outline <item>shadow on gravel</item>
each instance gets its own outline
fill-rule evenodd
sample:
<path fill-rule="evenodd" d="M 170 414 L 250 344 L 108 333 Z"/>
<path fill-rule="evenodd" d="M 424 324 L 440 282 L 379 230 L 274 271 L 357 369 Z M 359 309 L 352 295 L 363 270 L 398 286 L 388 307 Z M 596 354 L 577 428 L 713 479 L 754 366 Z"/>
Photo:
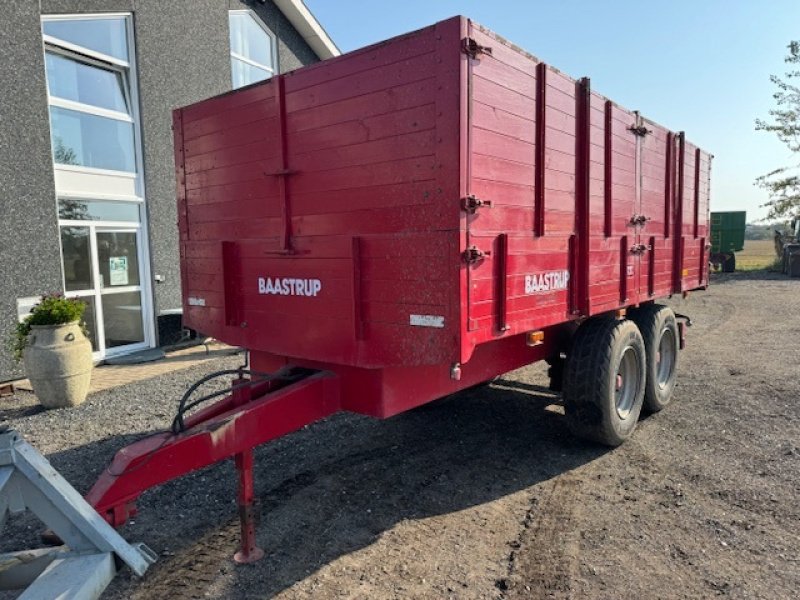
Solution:
<path fill-rule="evenodd" d="M 41 405 L 38 404 L 34 405 L 13 406 L 5 407 L 0 407 L 0 423 L 10 422 L 19 419 L 37 414 L 46 410 Z"/>
<path fill-rule="evenodd" d="M 223 571 L 233 578 L 224 596 L 269 598 L 341 556 L 363 549 L 399 523 L 450 513 L 492 501 L 554 477 L 600 457 L 607 449 L 573 440 L 555 407 L 559 398 L 544 388 L 510 380 L 498 380 L 492 385 L 472 389 L 384 421 L 343 413 L 258 448 L 256 455 L 256 487 L 260 500 L 259 544 L 266 550 L 266 557 L 254 565 L 234 566 L 231 560 L 239 535 L 235 500 L 236 482 L 232 465 L 222 464 L 180 479 L 143 495 L 136 524 L 125 529 L 126 539 L 145 542 L 163 556 L 142 582 L 120 577 L 110 588 L 115 597 L 158 597 L 187 598 L 203 595 Z M 52 455 L 50 461 L 84 492 L 118 449 L 139 436 L 120 436 Z"/>

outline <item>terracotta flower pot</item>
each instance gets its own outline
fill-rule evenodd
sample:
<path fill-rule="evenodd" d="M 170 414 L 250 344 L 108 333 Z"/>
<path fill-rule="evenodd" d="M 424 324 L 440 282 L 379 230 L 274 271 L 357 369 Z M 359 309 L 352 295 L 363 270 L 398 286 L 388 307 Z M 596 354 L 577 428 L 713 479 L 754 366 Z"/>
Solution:
<path fill-rule="evenodd" d="M 77 321 L 61 325 L 33 326 L 23 353 L 23 362 L 33 389 L 40 403 L 47 408 L 60 408 L 80 405 L 85 399 L 88 393 L 93 365 L 91 343 L 84 335 Z"/>

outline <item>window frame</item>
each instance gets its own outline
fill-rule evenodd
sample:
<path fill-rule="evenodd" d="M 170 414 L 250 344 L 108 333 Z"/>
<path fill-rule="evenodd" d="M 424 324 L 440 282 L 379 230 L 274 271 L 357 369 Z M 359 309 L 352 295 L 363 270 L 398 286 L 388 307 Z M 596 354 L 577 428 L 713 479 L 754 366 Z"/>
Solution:
<path fill-rule="evenodd" d="M 111 72 L 121 77 L 123 99 L 128 109 L 127 113 L 52 95 L 48 83 L 47 90 L 48 104 L 62 108 L 131 123 L 134 123 L 132 93 L 128 73 L 130 66 L 126 63 L 121 65 L 119 60 L 114 63 L 106 62 L 96 56 L 90 56 L 79 51 L 53 45 L 58 42 L 46 42 L 45 47 L 45 57 L 48 53 L 63 57 L 67 59 Z M 74 47 L 80 49 L 80 47 L 69 44 Z"/>
<path fill-rule="evenodd" d="M 238 89 L 264 80 L 253 82 L 237 87 L 233 87 L 233 71 L 232 60 L 236 59 L 250 66 L 267 72 L 266 79 L 270 79 L 279 73 L 277 46 L 277 37 L 253 10 L 249 9 L 237 9 L 228 11 L 229 54 L 231 61 L 231 82 L 233 89 Z M 265 65 L 251 59 L 230 49 L 231 15 L 247 15 L 263 30 L 269 41 L 271 54 L 273 65 Z"/>
<path fill-rule="evenodd" d="M 56 186 L 53 206 L 58 220 L 60 247 L 62 227 L 84 227 L 89 229 L 93 279 L 98 277 L 99 267 L 95 236 L 97 231 L 105 229 L 128 230 L 136 233 L 140 283 L 120 291 L 139 291 L 144 341 L 127 346 L 106 348 L 105 340 L 98 339 L 94 356 L 98 359 L 107 358 L 154 346 L 156 338 L 148 212 L 144 184 L 146 176 L 142 143 L 143 125 L 140 109 L 133 12 L 96 13 L 89 12 L 73 14 L 41 14 L 43 56 L 48 52 L 55 52 L 78 61 L 121 73 L 123 84 L 123 93 L 129 110 L 128 114 L 51 96 L 45 72 L 48 107 L 53 106 L 132 123 L 133 128 L 135 172 L 56 163 L 51 156 Z M 43 33 L 44 21 L 90 20 L 125 19 L 129 61 L 123 60 Z M 93 221 L 60 219 L 59 200 L 68 198 L 103 201 L 128 202 L 139 206 L 139 222 Z M 115 293 L 110 290 L 102 291 L 96 278 L 92 289 L 75 290 L 64 293 L 67 298 L 93 297 L 95 316 L 102 316 L 102 307 L 96 305 L 102 302 L 102 294 Z M 104 324 L 95 320 L 96 333 L 104 331 Z M 62 263 L 62 289 L 67 290 Z M 62 249 L 60 260 L 64 261 Z"/>
<path fill-rule="evenodd" d="M 88 13 L 49 15 L 44 13 L 41 18 L 43 53 L 52 52 L 60 54 L 66 57 L 120 73 L 123 79 L 123 92 L 129 108 L 128 114 L 53 96 L 50 91 L 45 73 L 45 81 L 47 90 L 48 110 L 51 105 L 65 109 L 130 123 L 134 125 L 134 152 L 135 172 L 99 168 L 80 165 L 64 165 L 53 161 L 54 170 L 90 174 L 101 176 L 106 175 L 116 178 L 133 178 L 135 183 L 134 196 L 143 198 L 143 184 L 144 178 L 143 151 L 141 145 L 141 117 L 139 108 L 138 82 L 136 77 L 130 77 L 130 73 L 136 73 L 135 50 L 132 12 L 116 12 L 114 13 Z M 125 61 L 97 51 L 44 33 L 43 24 L 47 21 L 58 21 L 93 20 L 96 19 L 125 19 L 129 60 Z"/>

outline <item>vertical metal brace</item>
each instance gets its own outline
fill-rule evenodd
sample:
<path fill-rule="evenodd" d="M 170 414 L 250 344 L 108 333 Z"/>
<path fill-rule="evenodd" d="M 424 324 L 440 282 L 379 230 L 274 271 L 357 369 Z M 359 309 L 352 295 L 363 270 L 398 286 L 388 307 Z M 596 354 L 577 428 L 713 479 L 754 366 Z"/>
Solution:
<path fill-rule="evenodd" d="M 578 249 L 578 270 L 575 274 L 578 283 L 577 308 L 580 313 L 588 315 L 589 311 L 589 268 L 590 242 L 589 238 L 590 230 L 589 224 L 590 214 L 590 172 L 591 86 L 589 77 L 584 77 L 576 82 L 576 145 L 575 220 Z"/>
<path fill-rule="evenodd" d="M 280 158 L 279 171 L 266 174 L 278 177 L 282 226 L 280 248 L 283 253 L 292 253 L 291 240 L 292 228 L 287 177 L 295 171 L 288 168 L 287 121 L 285 101 L 285 79 L 283 75 L 277 75 L 276 80 L 275 98 L 278 123 Z"/>
<path fill-rule="evenodd" d="M 578 243 L 576 234 L 571 234 L 568 240 L 568 251 L 569 269 L 570 273 L 577 273 L 579 261 L 578 258 Z M 568 296 L 569 304 L 568 309 L 570 314 L 575 315 L 581 314 L 578 307 L 578 288 L 574 277 L 570 277 Z"/>
<path fill-rule="evenodd" d="M 361 268 L 362 242 L 360 237 L 354 236 L 352 239 L 352 249 L 351 253 L 352 257 L 353 279 L 353 305 L 354 335 L 356 340 L 360 340 L 364 339 L 363 307 L 362 300 L 362 273 Z"/>
<path fill-rule="evenodd" d="M 694 199 L 693 222 L 693 236 L 697 239 L 699 232 L 699 215 L 700 181 L 700 166 L 701 152 L 698 147 L 695 152 L 694 186 Z"/>
<path fill-rule="evenodd" d="M 683 250 L 684 246 L 683 230 L 684 204 L 685 174 L 685 135 L 683 131 L 678 134 L 678 149 L 675 192 L 676 199 L 675 203 L 674 224 L 674 239 L 673 246 L 674 250 L 673 261 L 673 293 L 678 293 L 682 291 Z"/>
<path fill-rule="evenodd" d="M 499 272 L 497 278 L 498 292 L 498 329 L 503 332 L 510 330 L 507 320 L 508 316 L 508 235 L 504 233 L 498 236 L 498 254 L 497 267 Z"/>
<path fill-rule="evenodd" d="M 655 265 L 656 243 L 656 239 L 654 235 L 649 238 L 648 275 L 648 296 L 652 297 L 655 292 Z"/>
<path fill-rule="evenodd" d="M 605 237 L 610 237 L 613 232 L 612 220 L 613 214 L 613 121 L 613 103 L 609 100 L 605 101 L 604 158 L 604 233 Z"/>
<path fill-rule="evenodd" d="M 708 262 L 706 258 L 706 238 L 704 237 L 700 239 L 700 251 L 699 274 L 698 281 L 701 285 L 703 283 L 705 275 L 705 269 Z"/>
<path fill-rule="evenodd" d="M 664 237 L 669 238 L 671 234 L 670 230 L 671 226 L 672 197 L 673 193 L 674 181 L 673 170 L 674 172 L 674 136 L 672 132 L 667 132 L 666 153 L 665 179 L 664 202 Z"/>
<path fill-rule="evenodd" d="M 548 66 L 544 63 L 538 63 L 536 69 L 536 104 L 535 111 L 536 115 L 535 128 L 535 158 L 534 189 L 534 234 L 538 237 L 545 235 L 545 188 L 546 156 L 546 95 Z"/>
<path fill-rule="evenodd" d="M 629 255 L 628 236 L 625 235 L 620 237 L 620 301 L 624 304 L 628 299 L 628 259 Z"/>

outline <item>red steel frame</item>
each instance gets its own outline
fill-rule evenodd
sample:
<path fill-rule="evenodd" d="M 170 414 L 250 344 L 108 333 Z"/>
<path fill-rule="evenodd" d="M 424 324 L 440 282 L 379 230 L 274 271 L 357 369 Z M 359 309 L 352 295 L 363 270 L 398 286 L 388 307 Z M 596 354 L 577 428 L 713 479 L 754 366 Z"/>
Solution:
<path fill-rule="evenodd" d="M 263 555 L 255 542 L 252 448 L 344 409 L 383 418 L 567 350 L 572 331 L 582 319 L 706 286 L 710 156 L 677 135 L 593 92 L 588 78 L 573 80 L 469 20 L 459 16 L 434 26 L 175 111 L 173 120 L 185 323 L 193 328 L 249 350 L 252 369 L 280 374 L 270 380 L 236 381 L 229 396 L 187 418 L 185 432 L 156 434 L 122 449 L 86 497 L 111 524 L 122 525 L 135 511 L 135 501 L 142 491 L 218 461 L 233 458 L 239 475 L 242 546 L 236 560 L 247 562 Z M 318 282 L 318 295 L 274 290 L 272 277 Z M 310 374 L 299 381 L 280 376 L 282 368 L 307 368 Z M 525 334 L 537 330 L 545 339 L 529 346 Z"/>
<path fill-rule="evenodd" d="M 295 431 L 312 422 L 326 417 L 341 409 L 337 376 L 327 372 L 318 372 L 297 382 L 282 387 L 280 379 L 235 389 L 230 396 L 186 419 L 186 432 L 177 434 L 167 432 L 147 437 L 122 449 L 86 496 L 87 501 L 112 525 L 121 526 L 136 513 L 135 500 L 143 491 L 219 461 L 234 457 L 239 479 L 238 499 L 242 526 L 242 546 L 235 558 L 242 563 L 260 558 L 264 554 L 256 547 L 253 508 L 254 493 L 252 449 L 256 446 Z"/>

